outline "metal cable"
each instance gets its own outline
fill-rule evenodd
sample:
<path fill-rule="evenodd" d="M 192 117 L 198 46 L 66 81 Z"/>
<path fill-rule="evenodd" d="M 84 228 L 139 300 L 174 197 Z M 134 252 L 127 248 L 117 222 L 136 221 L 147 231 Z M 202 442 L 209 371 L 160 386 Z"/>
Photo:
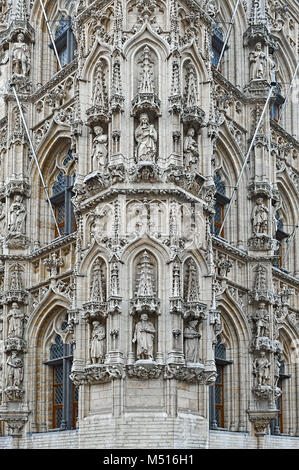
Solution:
<path fill-rule="evenodd" d="M 60 60 L 54 39 L 50 28 L 49 23 L 44 6 L 42 0 L 40 0 L 40 3 L 45 20 L 48 31 L 53 47 L 57 60 L 59 65 L 59 69 L 61 69 L 62 68 Z"/>
<path fill-rule="evenodd" d="M 55 225 L 57 229 L 59 236 L 61 236 L 61 233 L 58 225 L 50 198 L 48 192 L 38 161 L 33 145 L 29 132 L 25 119 L 21 105 L 15 88 L 15 84 L 11 81 L 10 85 L 13 91 L 19 110 L 23 123 L 28 139 L 33 156 L 37 166 L 38 170 L 47 199 L 49 203 L 50 209 L 55 222 Z"/>
<path fill-rule="evenodd" d="M 259 129 L 263 119 L 271 97 L 273 88 L 277 85 L 274 81 L 273 83 L 271 83 L 269 92 L 263 111 L 261 115 L 254 134 L 252 139 L 245 159 L 239 176 L 235 187 L 234 187 L 232 195 L 226 212 L 220 229 L 219 231 L 219 235 L 220 235 L 222 231 L 228 215 L 230 209 L 232 205 L 233 199 L 233 197 L 237 190 L 247 163 L 254 143 Z"/>
<path fill-rule="evenodd" d="M 216 70 L 219 71 L 220 66 L 223 55 L 229 38 L 234 22 L 236 14 L 240 1 L 241 0 L 237 0 L 237 1 L 232 17 L 230 22 L 229 23 L 230 25 L 226 35 L 222 49 L 218 62 Z"/>

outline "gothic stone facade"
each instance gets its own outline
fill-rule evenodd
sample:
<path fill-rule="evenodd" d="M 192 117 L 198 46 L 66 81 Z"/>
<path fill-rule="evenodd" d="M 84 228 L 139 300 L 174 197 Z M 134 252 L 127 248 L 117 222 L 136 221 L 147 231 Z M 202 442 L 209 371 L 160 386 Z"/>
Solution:
<path fill-rule="evenodd" d="M 38 0 L 0 0 L 0 102 L 0 298 L 0 448 L 299 448 L 299 269 L 298 194 L 299 188 L 298 145 L 298 81 L 291 82 L 298 60 L 298 4 L 293 0 L 241 0 L 224 53 L 218 65 L 236 2 L 228 0 L 43 0 L 48 23 Z M 245 167 L 244 160 L 255 133 L 255 138 Z"/>

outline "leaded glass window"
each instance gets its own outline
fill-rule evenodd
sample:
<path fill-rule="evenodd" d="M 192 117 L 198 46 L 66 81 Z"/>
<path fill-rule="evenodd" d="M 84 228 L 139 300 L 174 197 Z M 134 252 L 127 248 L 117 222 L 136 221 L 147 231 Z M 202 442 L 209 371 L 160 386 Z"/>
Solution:
<path fill-rule="evenodd" d="M 72 202 L 71 199 L 73 196 L 72 190 L 75 177 L 74 175 L 66 175 L 60 170 L 52 186 L 52 195 L 51 200 L 53 207 L 57 224 L 59 229 L 59 234 L 55 224 L 55 238 L 69 234 L 76 230 L 76 226 Z M 63 165 L 67 166 L 69 162 L 73 159 L 72 152 L 69 150 L 63 161 Z"/>
<path fill-rule="evenodd" d="M 225 213 L 225 205 L 228 204 L 229 200 L 226 196 L 226 190 L 225 185 L 223 181 L 219 172 L 217 172 L 214 181 L 216 190 L 215 199 L 215 203 L 214 207 L 215 213 L 212 223 L 211 232 L 217 236 L 224 237 L 224 230 L 223 228 L 220 235 L 220 230 L 224 219 Z"/>
<path fill-rule="evenodd" d="M 213 68 L 217 68 L 221 53 L 222 49 L 224 45 L 223 37 L 223 33 L 219 26 L 219 25 L 216 21 L 216 27 L 213 34 L 211 42 L 211 48 L 212 56 L 211 60 Z M 222 65 L 220 62 L 219 70 L 221 73 L 222 69 Z M 228 47 L 226 44 L 225 51 Z"/>
<path fill-rule="evenodd" d="M 278 247 L 274 254 L 278 257 L 273 261 L 273 265 L 279 268 L 282 267 L 283 263 L 283 240 L 289 237 L 289 234 L 284 231 L 284 226 L 283 221 L 279 212 L 278 210 L 275 215 L 277 228 L 275 235 L 274 233 L 273 235 L 278 242 Z"/>
<path fill-rule="evenodd" d="M 215 359 L 217 374 L 216 380 L 214 385 L 210 389 L 210 426 L 212 429 L 223 428 L 225 427 L 225 390 L 227 386 L 225 383 L 226 371 L 225 367 L 233 362 L 226 359 L 226 348 L 224 344 L 219 336 L 214 348 Z"/>
<path fill-rule="evenodd" d="M 72 29 L 72 22 L 70 17 L 62 15 L 60 19 L 59 24 L 55 32 L 55 44 L 59 57 L 60 63 L 62 67 L 67 65 L 73 60 L 75 56 L 75 52 L 76 44 L 74 35 Z"/>
<path fill-rule="evenodd" d="M 47 366 L 51 367 L 52 383 L 52 429 L 71 429 L 76 427 L 76 423 L 78 411 L 78 404 L 79 390 L 71 381 L 69 377 L 70 375 L 73 357 L 73 345 L 63 343 L 61 336 L 56 334 L 55 341 L 50 347 L 49 356 L 51 360 L 44 362 Z M 61 330 L 64 331 L 67 325 L 67 320 L 61 326 Z"/>
<path fill-rule="evenodd" d="M 60 171 L 52 187 L 52 196 L 54 196 L 64 191 L 66 187 L 66 180 L 65 176 L 62 171 Z"/>
<path fill-rule="evenodd" d="M 51 345 L 50 350 L 50 359 L 55 359 L 59 358 L 63 356 L 63 344 L 59 335 L 57 335 L 55 339 L 55 344 Z"/>

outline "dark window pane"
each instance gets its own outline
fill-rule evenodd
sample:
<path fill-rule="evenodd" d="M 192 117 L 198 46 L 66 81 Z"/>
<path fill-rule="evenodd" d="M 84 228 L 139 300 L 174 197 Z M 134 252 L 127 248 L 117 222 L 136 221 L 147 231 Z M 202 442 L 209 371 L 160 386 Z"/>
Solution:
<path fill-rule="evenodd" d="M 63 344 L 59 335 L 58 337 L 58 334 L 55 340 L 55 344 L 51 345 L 50 350 L 50 359 L 55 359 L 59 358 L 63 356 Z"/>
<path fill-rule="evenodd" d="M 55 387 L 55 394 L 54 403 L 55 405 L 62 404 L 63 402 L 63 386 L 61 385 Z"/>
<path fill-rule="evenodd" d="M 216 189 L 216 191 L 220 194 L 225 196 L 225 186 L 221 179 L 221 175 L 218 173 L 217 172 L 214 181 Z"/>
<path fill-rule="evenodd" d="M 66 179 L 62 171 L 60 171 L 52 187 L 52 196 L 56 195 L 64 191 L 66 187 Z"/>
<path fill-rule="evenodd" d="M 220 340 L 219 338 L 215 346 L 215 357 L 221 359 L 226 359 L 226 350 L 225 345 L 221 342 L 221 338 Z"/>
<path fill-rule="evenodd" d="M 63 367 L 62 365 L 60 366 L 55 367 L 54 372 L 54 374 L 55 384 L 59 384 L 63 382 Z"/>
<path fill-rule="evenodd" d="M 60 428 L 62 420 L 62 408 L 57 408 L 55 411 L 55 426 L 56 428 Z"/>

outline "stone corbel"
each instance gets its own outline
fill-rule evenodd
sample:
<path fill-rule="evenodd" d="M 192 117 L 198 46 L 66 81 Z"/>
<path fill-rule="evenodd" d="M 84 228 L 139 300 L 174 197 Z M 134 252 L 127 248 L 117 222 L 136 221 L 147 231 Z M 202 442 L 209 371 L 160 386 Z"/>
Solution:
<path fill-rule="evenodd" d="M 0 420 L 6 422 L 8 430 L 8 435 L 12 436 L 13 437 L 21 437 L 23 433 L 23 429 L 28 419 L 28 416 L 29 412 L 21 412 L 10 410 L 2 410 L 2 406 L 0 409 Z"/>
<path fill-rule="evenodd" d="M 111 113 L 107 107 L 103 106 L 96 105 L 91 107 L 86 110 L 87 120 L 87 121 L 86 125 L 90 127 L 92 130 L 92 128 L 100 123 L 104 123 L 106 124 L 110 122 L 111 118 Z"/>
<path fill-rule="evenodd" d="M 123 367 L 120 365 L 97 364 L 95 365 L 90 365 L 85 368 L 85 375 L 84 379 L 85 383 L 92 384 L 97 384 L 106 383 L 111 381 L 115 379 L 119 379 L 124 378 L 124 374 Z"/>
<path fill-rule="evenodd" d="M 183 307 L 183 317 L 184 319 L 189 318 L 191 318 L 203 320 L 207 318 L 207 306 L 204 304 L 200 302 L 184 302 Z"/>
<path fill-rule="evenodd" d="M 130 309 L 130 313 L 132 316 L 139 315 L 142 313 L 148 313 L 148 314 L 157 316 L 161 314 L 160 309 L 160 300 L 154 296 L 150 296 L 144 297 L 139 296 L 132 299 L 131 298 L 130 304 L 131 308 Z"/>
<path fill-rule="evenodd" d="M 81 306 L 83 307 L 82 318 L 88 322 L 90 323 L 94 321 L 95 320 L 101 320 L 99 321 L 105 320 L 108 314 L 107 307 L 107 303 L 105 302 L 98 302 L 92 301 L 90 302 L 85 303 Z"/>
<path fill-rule="evenodd" d="M 276 410 L 247 410 L 250 422 L 253 424 L 256 436 L 263 436 L 267 433 L 270 422 L 276 417 Z"/>

